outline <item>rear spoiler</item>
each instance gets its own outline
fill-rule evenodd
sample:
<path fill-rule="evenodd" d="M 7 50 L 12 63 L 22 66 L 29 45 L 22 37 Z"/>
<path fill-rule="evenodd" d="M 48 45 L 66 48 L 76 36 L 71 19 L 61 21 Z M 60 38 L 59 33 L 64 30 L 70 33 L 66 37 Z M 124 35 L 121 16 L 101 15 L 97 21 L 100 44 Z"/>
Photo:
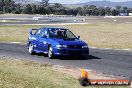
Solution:
<path fill-rule="evenodd" d="M 38 29 L 30 29 L 30 35 L 34 35 L 34 34 Z M 34 30 L 34 33 L 33 32 Z"/>

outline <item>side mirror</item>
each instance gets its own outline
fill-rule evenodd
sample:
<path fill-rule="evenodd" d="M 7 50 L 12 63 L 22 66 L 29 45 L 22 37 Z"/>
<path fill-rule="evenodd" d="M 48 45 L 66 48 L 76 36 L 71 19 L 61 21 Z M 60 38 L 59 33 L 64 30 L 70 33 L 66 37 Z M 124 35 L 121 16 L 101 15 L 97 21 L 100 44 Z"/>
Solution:
<path fill-rule="evenodd" d="M 80 36 L 76 37 L 79 39 L 80 39 Z"/>

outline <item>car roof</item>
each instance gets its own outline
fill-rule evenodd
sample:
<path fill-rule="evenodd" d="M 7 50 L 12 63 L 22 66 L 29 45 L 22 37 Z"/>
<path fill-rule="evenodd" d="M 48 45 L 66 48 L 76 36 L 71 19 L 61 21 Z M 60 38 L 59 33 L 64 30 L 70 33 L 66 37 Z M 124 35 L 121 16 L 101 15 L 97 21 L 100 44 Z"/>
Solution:
<path fill-rule="evenodd" d="M 57 30 L 61 29 L 65 30 L 69 30 L 70 29 L 63 28 L 51 27 L 46 27 L 44 28 L 39 28 L 42 29 L 48 29 L 52 30 L 57 29 Z"/>

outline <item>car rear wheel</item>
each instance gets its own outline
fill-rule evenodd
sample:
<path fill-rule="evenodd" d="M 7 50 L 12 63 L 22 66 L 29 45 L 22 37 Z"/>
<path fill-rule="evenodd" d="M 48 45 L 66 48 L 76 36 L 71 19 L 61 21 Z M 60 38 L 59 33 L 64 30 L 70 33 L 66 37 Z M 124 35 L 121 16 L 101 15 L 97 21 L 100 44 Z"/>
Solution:
<path fill-rule="evenodd" d="M 28 49 L 28 51 L 31 55 L 35 54 L 34 49 L 34 48 L 33 44 L 30 43 Z"/>
<path fill-rule="evenodd" d="M 49 47 L 48 54 L 49 59 L 54 59 L 55 58 L 53 53 L 53 49 L 50 45 Z"/>

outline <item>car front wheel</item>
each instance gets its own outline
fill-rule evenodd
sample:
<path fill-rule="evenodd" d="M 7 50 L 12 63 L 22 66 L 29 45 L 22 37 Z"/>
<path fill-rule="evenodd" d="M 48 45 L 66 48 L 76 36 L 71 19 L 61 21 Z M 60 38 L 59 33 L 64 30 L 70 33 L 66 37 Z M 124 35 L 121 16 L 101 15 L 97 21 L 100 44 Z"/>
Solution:
<path fill-rule="evenodd" d="M 49 59 L 54 59 L 55 58 L 53 53 L 53 49 L 50 45 L 49 47 L 48 54 Z"/>
<path fill-rule="evenodd" d="M 30 43 L 28 49 L 28 51 L 31 55 L 35 54 L 34 49 L 34 48 L 33 44 Z"/>

